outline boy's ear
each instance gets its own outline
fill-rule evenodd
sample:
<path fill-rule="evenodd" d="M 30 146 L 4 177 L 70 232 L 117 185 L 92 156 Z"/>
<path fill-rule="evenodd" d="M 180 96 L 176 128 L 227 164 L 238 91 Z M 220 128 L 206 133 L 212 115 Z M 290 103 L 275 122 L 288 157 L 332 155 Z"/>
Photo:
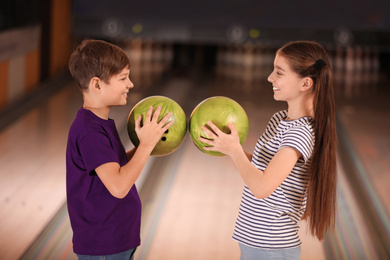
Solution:
<path fill-rule="evenodd" d="M 89 89 L 95 93 L 100 93 L 100 79 L 98 77 L 94 77 L 90 80 Z"/>
<path fill-rule="evenodd" d="M 312 78 L 308 77 L 306 77 L 303 79 L 303 83 L 301 88 L 303 92 L 304 91 L 308 90 L 312 88 L 314 83 Z"/>

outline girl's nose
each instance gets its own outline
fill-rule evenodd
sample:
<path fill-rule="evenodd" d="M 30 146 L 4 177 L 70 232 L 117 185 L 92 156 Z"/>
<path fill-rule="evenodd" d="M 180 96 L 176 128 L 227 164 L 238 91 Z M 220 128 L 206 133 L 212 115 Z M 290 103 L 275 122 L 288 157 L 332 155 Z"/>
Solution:
<path fill-rule="evenodd" d="M 272 77 L 272 73 L 268 76 L 267 80 L 268 80 L 271 84 L 273 80 Z"/>

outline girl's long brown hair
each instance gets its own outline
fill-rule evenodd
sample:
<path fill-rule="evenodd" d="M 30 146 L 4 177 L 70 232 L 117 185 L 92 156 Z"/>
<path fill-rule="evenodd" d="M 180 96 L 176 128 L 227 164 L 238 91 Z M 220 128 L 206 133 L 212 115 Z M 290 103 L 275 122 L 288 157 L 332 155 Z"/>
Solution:
<path fill-rule="evenodd" d="M 336 152 L 337 140 L 335 116 L 335 106 L 332 73 L 328 56 L 324 48 L 317 43 L 306 41 L 299 41 L 286 44 L 282 48 L 278 50 L 278 54 L 286 58 L 289 62 L 292 69 L 302 77 L 311 77 L 314 83 L 313 87 L 314 99 L 313 103 L 314 113 L 314 120 L 315 142 L 310 170 L 310 177 L 307 192 L 307 197 L 306 210 L 302 219 L 308 219 L 310 227 L 311 234 L 322 240 L 327 232 L 332 228 L 334 228 L 336 207 L 336 183 L 337 179 L 336 166 Z"/>

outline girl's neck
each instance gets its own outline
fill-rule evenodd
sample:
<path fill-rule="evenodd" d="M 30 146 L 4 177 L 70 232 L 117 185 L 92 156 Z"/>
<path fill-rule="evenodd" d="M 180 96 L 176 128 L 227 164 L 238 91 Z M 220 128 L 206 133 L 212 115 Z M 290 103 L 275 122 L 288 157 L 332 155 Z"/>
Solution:
<path fill-rule="evenodd" d="M 313 117 L 314 119 L 314 113 L 313 113 L 310 111 L 305 112 L 303 111 L 293 111 L 289 109 L 288 108 L 288 113 L 286 119 L 287 120 L 294 120 L 307 116 Z"/>
<path fill-rule="evenodd" d="M 312 99 L 307 99 L 306 102 L 301 102 L 292 104 L 288 103 L 288 113 L 286 119 L 289 120 L 295 120 L 305 116 L 309 116 L 314 118 L 314 114 L 313 103 Z"/>

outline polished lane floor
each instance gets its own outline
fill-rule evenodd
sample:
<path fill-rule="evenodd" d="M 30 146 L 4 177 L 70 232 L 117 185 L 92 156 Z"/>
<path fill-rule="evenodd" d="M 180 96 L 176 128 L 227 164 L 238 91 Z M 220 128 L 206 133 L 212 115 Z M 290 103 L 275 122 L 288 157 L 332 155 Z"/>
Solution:
<path fill-rule="evenodd" d="M 0 188 L 1 212 L 0 237 L 5 238 L 0 241 L 0 253 L 3 259 L 75 259 L 71 246 L 71 232 L 65 209 L 65 160 L 64 156 L 68 129 L 81 102 L 80 94 L 70 80 L 60 90 L 0 132 L 0 158 L 2 167 Z M 230 161 L 224 157 L 210 157 L 198 151 L 188 136 L 182 146 L 173 155 L 151 158 L 138 184 L 143 204 L 142 244 L 135 259 L 238 259 L 239 251 L 237 244 L 230 239 L 237 214 L 243 184 Z M 367 256 L 377 259 L 386 254 L 386 249 L 376 247 L 374 240 L 388 241 L 389 189 L 389 163 L 390 139 L 388 130 L 389 93 L 386 87 L 390 84 L 381 75 L 377 82 L 353 91 L 352 98 L 350 89 L 343 87 L 338 92 L 338 116 L 343 130 L 341 137 L 346 146 L 344 153 L 352 154 L 352 166 L 339 165 L 339 208 L 337 229 L 322 243 L 310 236 L 306 230 L 306 223 L 302 222 L 302 259 L 350 259 Z M 218 95 L 228 96 L 236 100 L 246 109 L 250 122 L 250 132 L 244 146 L 248 151 L 253 149 L 255 143 L 274 111 L 285 108 L 285 104 L 273 101 L 272 90 L 265 80 L 270 68 L 265 68 L 263 72 L 255 77 L 233 77 L 222 69 L 217 70 L 216 77 L 205 78 L 195 73 L 179 73 L 172 77 L 160 78 L 152 82 L 148 77 L 140 79 L 130 98 L 127 106 L 114 109 L 111 116 L 115 121 L 126 148 L 131 148 L 125 128 L 126 117 L 132 106 L 144 96 L 159 94 L 168 96 L 176 100 L 189 115 L 194 107 L 205 98 Z M 367 211 L 372 211 L 377 222 L 367 224 Z M 370 225 L 382 227 L 383 232 L 376 233 L 369 229 Z M 235 75 L 252 75 L 254 73 L 243 69 Z M 62 233 L 58 239 L 53 234 L 60 228 Z M 364 198 L 357 196 L 356 191 L 366 193 Z M 362 178 L 369 184 L 361 185 Z M 60 221 L 55 221 L 60 216 L 65 217 Z M 361 204 L 362 199 L 369 203 Z"/>

